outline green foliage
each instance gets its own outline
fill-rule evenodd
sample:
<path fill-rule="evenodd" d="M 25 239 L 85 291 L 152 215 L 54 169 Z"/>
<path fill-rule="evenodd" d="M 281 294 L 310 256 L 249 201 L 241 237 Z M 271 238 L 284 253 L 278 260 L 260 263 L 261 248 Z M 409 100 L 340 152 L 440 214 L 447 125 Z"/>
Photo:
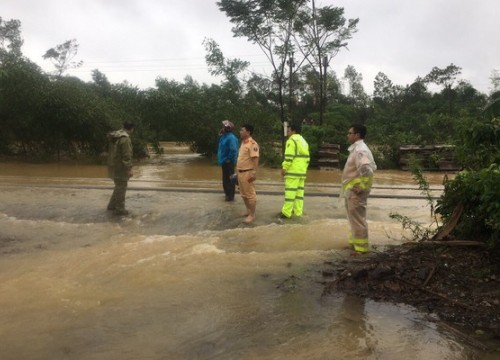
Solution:
<path fill-rule="evenodd" d="M 307 142 L 308 142 L 311 160 L 311 165 L 314 166 L 318 158 L 318 154 L 320 145 L 328 141 L 325 140 L 329 138 L 328 134 L 330 129 L 326 127 L 308 126 L 307 125 L 302 127 L 302 135 Z"/>
<path fill-rule="evenodd" d="M 409 169 L 418 185 L 420 191 L 425 197 L 430 208 L 431 214 L 434 218 L 434 223 L 425 226 L 413 220 L 409 217 L 396 213 L 391 213 L 389 217 L 402 223 L 403 230 L 409 230 L 412 234 L 412 239 L 421 241 L 430 240 L 436 232 L 439 225 L 438 220 L 435 215 L 435 203 L 431 193 L 429 183 L 423 174 L 421 165 L 414 155 L 409 162 Z"/>
<path fill-rule="evenodd" d="M 485 241 L 490 248 L 500 249 L 500 185 L 500 147 L 500 130 L 498 114 L 492 107 L 495 103 L 497 97 L 493 94 L 490 101 L 490 105 L 486 107 L 483 118 L 467 118 L 460 124 L 458 134 L 459 138 L 456 142 L 457 150 L 457 155 L 466 170 L 457 174 L 456 178 L 445 183 L 445 192 L 438 202 L 436 212 L 441 215 L 445 224 L 449 221 L 455 209 L 459 206 L 463 206 L 463 212 L 459 222 L 452 235 L 458 238 Z"/>
<path fill-rule="evenodd" d="M 447 223 L 456 207 L 460 205 L 465 206 L 459 222 L 453 232 L 454 237 L 462 239 L 485 241 L 490 248 L 500 249 L 500 168 L 498 164 L 493 164 L 487 168 L 484 168 L 478 171 L 465 170 L 457 174 L 454 179 L 445 182 L 445 190 L 443 195 L 438 201 L 436 212 L 442 216 L 444 223 Z"/>
<path fill-rule="evenodd" d="M 48 50 L 46 52 L 43 56 L 44 59 L 49 59 L 54 65 L 55 69 L 55 75 L 60 77 L 65 71 L 71 68 L 75 68 L 80 67 L 83 63 L 82 61 L 78 62 L 72 61 L 77 54 L 79 46 L 76 39 L 72 39 L 60 44 L 55 47 Z"/>
<path fill-rule="evenodd" d="M 412 174 L 414 179 L 417 183 L 420 191 L 424 195 L 429 206 L 431 211 L 431 215 L 434 216 L 435 205 L 434 200 L 432 194 L 430 190 L 430 186 L 427 180 L 423 174 L 422 168 L 419 161 L 416 157 L 412 156 L 409 162 L 409 169 Z M 437 219 L 435 219 L 435 220 L 437 224 Z"/>
<path fill-rule="evenodd" d="M 436 230 L 430 227 L 425 227 L 421 224 L 411 219 L 410 217 L 396 213 L 390 213 L 389 217 L 401 223 L 403 230 L 409 230 L 412 235 L 411 239 L 406 240 L 417 240 L 421 241 L 430 240 L 434 234 Z"/>
<path fill-rule="evenodd" d="M 500 163 L 500 118 L 489 120 L 483 120 L 472 118 L 468 118 L 459 125 L 458 134 L 458 139 L 456 142 L 456 149 L 457 157 L 464 168 L 472 170 L 478 170 L 487 167 L 491 164 L 496 163 Z"/>
<path fill-rule="evenodd" d="M 0 64 L 5 64 L 8 58 L 13 59 L 17 59 L 21 58 L 22 54 L 21 49 L 23 42 L 20 31 L 21 25 L 21 21 L 13 19 L 8 21 L 4 21 L 0 16 Z"/>

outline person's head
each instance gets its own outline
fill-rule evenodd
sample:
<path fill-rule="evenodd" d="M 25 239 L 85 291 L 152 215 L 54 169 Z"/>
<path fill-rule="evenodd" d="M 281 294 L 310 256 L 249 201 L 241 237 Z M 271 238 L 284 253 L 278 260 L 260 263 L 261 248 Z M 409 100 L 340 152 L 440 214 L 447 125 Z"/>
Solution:
<path fill-rule="evenodd" d="M 231 121 L 227 120 L 223 120 L 225 121 L 222 121 L 223 127 L 223 132 L 229 132 L 233 131 L 234 127 L 234 125 Z"/>
<path fill-rule="evenodd" d="M 352 124 L 348 132 L 348 139 L 349 143 L 353 144 L 355 142 L 361 139 L 364 139 L 367 131 L 365 126 L 361 124 Z"/>
<path fill-rule="evenodd" d="M 301 130 L 301 126 L 300 125 L 295 123 L 291 123 L 288 127 L 287 131 L 289 135 L 290 134 L 300 134 Z"/>
<path fill-rule="evenodd" d="M 124 122 L 123 125 L 123 129 L 129 133 L 132 133 L 135 128 L 135 125 L 131 122 Z"/>
<path fill-rule="evenodd" d="M 247 124 L 245 124 L 241 127 L 240 132 L 240 137 L 243 139 L 245 139 L 252 136 L 254 129 L 253 125 Z"/>

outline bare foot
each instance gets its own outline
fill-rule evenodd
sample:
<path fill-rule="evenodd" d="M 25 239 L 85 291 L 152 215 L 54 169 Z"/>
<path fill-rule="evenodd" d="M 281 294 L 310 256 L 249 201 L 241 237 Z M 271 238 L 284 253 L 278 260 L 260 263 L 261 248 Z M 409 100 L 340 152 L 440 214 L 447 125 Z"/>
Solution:
<path fill-rule="evenodd" d="M 254 217 L 250 215 L 248 215 L 243 222 L 245 224 L 249 224 L 254 221 Z"/>
<path fill-rule="evenodd" d="M 241 217 L 247 217 L 250 215 L 248 213 L 245 213 L 241 214 Z"/>

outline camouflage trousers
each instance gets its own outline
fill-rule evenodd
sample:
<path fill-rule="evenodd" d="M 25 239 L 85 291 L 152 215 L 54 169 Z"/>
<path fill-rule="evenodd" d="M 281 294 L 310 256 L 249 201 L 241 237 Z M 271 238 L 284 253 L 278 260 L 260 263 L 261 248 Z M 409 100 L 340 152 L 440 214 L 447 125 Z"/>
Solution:
<path fill-rule="evenodd" d="M 113 180 L 115 185 L 112 195 L 107 208 L 108 210 L 121 211 L 125 210 L 125 198 L 128 182 L 128 180 L 118 179 L 114 178 Z"/>

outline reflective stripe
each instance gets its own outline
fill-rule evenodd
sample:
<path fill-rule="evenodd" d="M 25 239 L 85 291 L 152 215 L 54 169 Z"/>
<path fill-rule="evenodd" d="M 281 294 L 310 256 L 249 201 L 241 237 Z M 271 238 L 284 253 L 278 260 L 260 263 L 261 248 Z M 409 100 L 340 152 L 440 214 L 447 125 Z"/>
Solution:
<path fill-rule="evenodd" d="M 351 237 L 348 242 L 352 245 L 354 246 L 354 250 L 360 252 L 368 252 L 369 248 L 368 239 L 357 238 Z"/>
<path fill-rule="evenodd" d="M 293 215 L 302 216 L 303 212 L 304 186 L 304 178 L 295 177 L 293 178 L 285 178 L 285 200 L 282 208 L 282 212 L 285 216 L 290 217 Z"/>
<path fill-rule="evenodd" d="M 294 134 L 288 139 L 284 155 L 284 159 L 282 163 L 282 169 L 286 171 L 285 178 L 290 177 L 296 177 L 305 178 L 305 177 L 310 160 L 308 144 L 299 134 Z"/>
<path fill-rule="evenodd" d="M 285 175 L 291 177 L 289 176 L 298 177 L 306 177 L 306 173 L 288 172 L 286 172 Z"/>
<path fill-rule="evenodd" d="M 359 185 L 362 189 L 370 189 L 372 186 L 372 177 L 357 177 L 346 183 L 342 185 L 343 190 L 348 190 L 355 186 L 355 185 Z"/>

